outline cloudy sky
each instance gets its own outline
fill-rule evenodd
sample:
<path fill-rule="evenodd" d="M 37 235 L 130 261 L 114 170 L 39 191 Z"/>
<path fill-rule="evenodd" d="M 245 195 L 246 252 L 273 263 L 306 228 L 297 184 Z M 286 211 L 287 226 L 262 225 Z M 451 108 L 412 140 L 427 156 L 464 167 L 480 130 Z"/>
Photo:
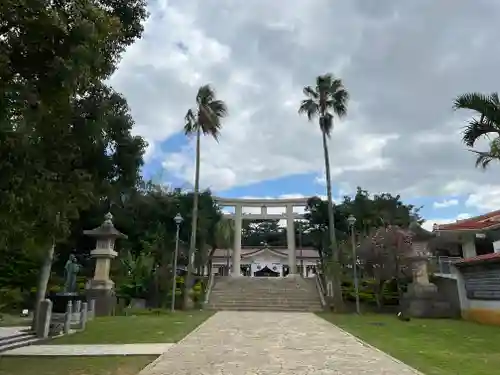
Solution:
<path fill-rule="evenodd" d="M 135 132 L 145 137 L 150 144 L 144 174 L 175 186 L 190 187 L 193 179 L 193 142 L 182 134 L 183 117 L 187 109 L 193 106 L 197 88 L 206 82 L 215 86 L 219 98 L 227 102 L 231 114 L 225 122 L 219 143 L 203 138 L 201 180 L 202 187 L 209 187 L 219 195 L 233 197 L 266 197 L 323 195 L 325 190 L 321 136 L 317 126 L 296 114 L 304 85 L 313 84 L 317 75 L 330 72 L 342 78 L 351 95 L 348 116 L 336 124 L 330 143 L 334 196 L 350 195 L 358 185 L 372 192 L 400 193 L 406 202 L 425 206 L 422 211 L 429 224 L 449 221 L 500 208 L 500 166 L 494 165 L 486 172 L 474 169 L 474 156 L 460 144 L 460 133 L 471 113 L 451 111 L 453 100 L 458 94 L 471 91 L 489 93 L 500 89 L 498 38 L 500 34 L 500 0 L 249 0 L 150 0 L 150 15 L 143 38 L 127 50 L 119 69 L 112 79 L 112 85 L 126 96 L 136 122 Z"/>

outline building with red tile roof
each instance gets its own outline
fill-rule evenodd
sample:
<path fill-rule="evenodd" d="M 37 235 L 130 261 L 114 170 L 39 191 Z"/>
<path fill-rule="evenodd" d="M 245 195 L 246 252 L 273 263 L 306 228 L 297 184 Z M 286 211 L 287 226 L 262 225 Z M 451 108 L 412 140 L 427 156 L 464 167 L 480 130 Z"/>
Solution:
<path fill-rule="evenodd" d="M 464 259 L 464 261 L 474 261 L 483 256 L 487 257 L 497 249 L 500 253 L 500 222 L 500 209 L 477 216 L 457 221 L 452 223 L 442 224 L 434 224 L 433 228 L 433 232 L 452 243 L 459 245 L 459 250 L 460 254 Z"/>

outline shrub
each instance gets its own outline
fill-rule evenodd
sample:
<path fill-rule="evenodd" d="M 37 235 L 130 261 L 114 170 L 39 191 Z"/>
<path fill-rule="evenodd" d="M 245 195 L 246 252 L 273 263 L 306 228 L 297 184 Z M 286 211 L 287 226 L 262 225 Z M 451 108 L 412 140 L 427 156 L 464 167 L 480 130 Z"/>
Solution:
<path fill-rule="evenodd" d="M 0 291 L 0 299 L 2 306 L 0 306 L 1 310 L 18 310 L 23 308 L 25 303 L 26 297 L 25 293 L 23 293 L 21 289 L 17 288 L 13 289 L 3 288 Z"/>
<path fill-rule="evenodd" d="M 363 280 L 359 285 L 359 297 L 360 301 L 369 304 L 376 304 L 376 296 L 375 292 L 376 288 L 376 280 Z M 385 305 L 391 305 L 391 306 L 399 304 L 399 295 L 397 291 L 397 282 L 396 285 L 396 289 L 392 284 L 392 280 L 391 283 L 386 283 L 383 290 L 382 297 L 382 303 Z M 356 297 L 354 285 L 350 285 L 342 288 L 343 296 L 346 301 L 354 302 Z"/>

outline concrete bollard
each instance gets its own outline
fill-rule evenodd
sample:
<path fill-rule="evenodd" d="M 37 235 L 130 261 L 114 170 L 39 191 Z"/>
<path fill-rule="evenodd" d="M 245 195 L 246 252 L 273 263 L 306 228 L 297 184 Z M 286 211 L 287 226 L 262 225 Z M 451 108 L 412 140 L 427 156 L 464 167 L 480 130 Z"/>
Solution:
<path fill-rule="evenodd" d="M 95 316 L 95 299 L 91 299 L 89 303 L 88 320 L 93 320 Z"/>
<path fill-rule="evenodd" d="M 86 302 L 84 302 L 81 307 L 80 318 L 80 328 L 81 330 L 85 330 L 88 317 L 88 303 Z"/>
<path fill-rule="evenodd" d="M 51 300 L 45 299 L 40 302 L 39 309 L 37 316 L 36 332 L 35 333 L 38 338 L 45 338 L 49 337 L 50 328 L 52 311 L 53 304 Z"/>
<path fill-rule="evenodd" d="M 70 331 L 71 327 L 72 313 L 73 308 L 72 304 L 72 300 L 68 301 L 64 318 L 64 334 L 68 334 Z"/>
<path fill-rule="evenodd" d="M 329 281 L 327 283 L 327 296 L 329 297 L 333 297 L 333 282 Z"/>
<path fill-rule="evenodd" d="M 80 313 L 81 311 L 82 305 L 82 301 L 80 300 L 76 300 L 75 303 L 74 307 L 74 311 L 72 312 L 76 313 Z"/>

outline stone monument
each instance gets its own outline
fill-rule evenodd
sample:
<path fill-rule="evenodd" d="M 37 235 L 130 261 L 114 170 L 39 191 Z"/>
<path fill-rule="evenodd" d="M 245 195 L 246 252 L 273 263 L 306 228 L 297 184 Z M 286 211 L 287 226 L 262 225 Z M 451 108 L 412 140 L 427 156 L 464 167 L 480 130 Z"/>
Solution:
<path fill-rule="evenodd" d="M 110 278 L 110 270 L 111 260 L 117 256 L 117 252 L 114 250 L 115 240 L 119 238 L 127 238 L 127 236 L 119 231 L 115 228 L 112 221 L 113 217 L 111 213 L 105 214 L 105 220 L 101 226 L 91 230 L 85 230 L 84 234 L 96 239 L 96 248 L 91 251 L 91 256 L 96 260 L 94 275 L 86 287 L 87 300 L 95 299 L 95 316 L 103 316 L 113 314 L 116 303 L 116 297 L 114 287 L 114 283 Z"/>
<path fill-rule="evenodd" d="M 408 290 L 403 296 L 401 304 L 406 314 L 413 317 L 428 318 L 434 318 L 449 317 L 451 314 L 450 304 L 439 295 L 437 286 L 429 281 L 428 264 L 430 254 L 429 249 L 429 241 L 435 237 L 435 233 L 426 230 L 420 226 L 416 220 L 409 225 L 408 234 L 411 238 L 412 253 L 409 257 L 413 275 L 413 280 L 408 286 Z"/>
<path fill-rule="evenodd" d="M 64 281 L 65 279 L 64 288 L 64 293 L 76 293 L 77 287 L 76 281 L 76 277 L 80 270 L 80 266 L 77 262 L 76 258 L 72 253 L 65 265 L 64 272 Z"/>
<path fill-rule="evenodd" d="M 53 304 L 53 312 L 56 317 L 59 314 L 65 314 L 68 303 L 70 301 L 74 304 L 78 301 L 85 301 L 85 295 L 78 293 L 76 278 L 81 268 L 77 261 L 75 255 L 71 254 L 66 262 L 64 270 L 64 282 L 63 291 L 50 295 L 50 299 Z"/>
<path fill-rule="evenodd" d="M 64 270 L 64 283 L 62 292 L 53 293 L 48 296 L 51 302 L 50 330 L 48 335 L 53 336 L 60 334 L 64 329 L 64 325 L 66 320 L 68 321 L 68 325 L 74 324 L 78 321 L 79 317 L 78 313 L 72 309 L 68 310 L 68 306 L 78 306 L 87 300 L 84 294 L 78 292 L 77 281 L 77 276 L 81 268 L 77 261 L 75 255 L 71 254 L 66 262 Z"/>

